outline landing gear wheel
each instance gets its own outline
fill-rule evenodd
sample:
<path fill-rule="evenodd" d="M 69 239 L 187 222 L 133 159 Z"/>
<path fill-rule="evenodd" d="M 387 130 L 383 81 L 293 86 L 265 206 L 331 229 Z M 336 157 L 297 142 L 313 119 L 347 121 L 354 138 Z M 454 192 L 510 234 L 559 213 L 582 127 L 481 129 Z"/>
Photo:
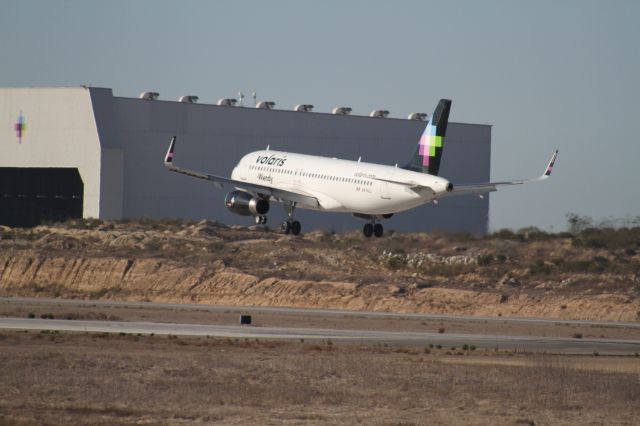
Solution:
<path fill-rule="evenodd" d="M 267 217 L 262 215 L 260 215 L 255 217 L 255 223 L 259 225 L 263 225 L 267 223 Z"/>
<path fill-rule="evenodd" d="M 299 235 L 301 231 L 301 225 L 299 221 L 293 221 L 291 224 L 291 233 L 294 235 Z"/>
<path fill-rule="evenodd" d="M 378 223 L 373 225 L 373 233 L 375 236 L 376 237 L 381 237 L 383 234 L 383 225 Z"/>
<path fill-rule="evenodd" d="M 281 232 L 285 234 L 289 234 L 291 231 L 291 222 L 287 221 L 283 221 L 281 225 Z"/>
<path fill-rule="evenodd" d="M 366 223 L 363 228 L 363 232 L 364 236 L 368 238 L 372 236 L 373 232 L 373 225 L 370 223 Z"/>

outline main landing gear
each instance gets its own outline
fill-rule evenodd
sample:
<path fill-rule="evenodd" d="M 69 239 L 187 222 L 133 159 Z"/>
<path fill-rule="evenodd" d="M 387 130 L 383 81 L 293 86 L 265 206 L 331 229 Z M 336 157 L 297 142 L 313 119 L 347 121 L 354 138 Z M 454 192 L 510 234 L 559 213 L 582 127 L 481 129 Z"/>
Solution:
<path fill-rule="evenodd" d="M 373 222 L 364 225 L 363 229 L 363 233 L 365 237 L 369 238 L 373 235 L 376 237 L 381 237 L 383 234 L 383 228 L 382 224 Z"/>
<path fill-rule="evenodd" d="M 282 233 L 287 234 L 299 235 L 301 231 L 301 225 L 299 221 L 293 220 L 293 212 L 295 208 L 295 203 L 290 203 L 284 205 L 286 212 L 287 210 L 288 218 L 284 221 L 283 221 L 281 225 L 281 229 Z"/>
<path fill-rule="evenodd" d="M 267 222 L 267 216 L 263 215 L 257 215 L 259 216 L 255 216 L 255 221 L 256 225 L 265 225 Z"/>

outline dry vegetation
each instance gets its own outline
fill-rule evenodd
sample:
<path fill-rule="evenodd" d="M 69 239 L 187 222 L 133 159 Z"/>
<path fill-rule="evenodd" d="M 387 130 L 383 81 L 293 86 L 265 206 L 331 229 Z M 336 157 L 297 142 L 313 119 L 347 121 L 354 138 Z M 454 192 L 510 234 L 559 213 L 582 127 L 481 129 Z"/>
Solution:
<path fill-rule="evenodd" d="M 486 237 L 459 235 L 390 232 L 385 238 L 365 240 L 358 232 L 339 234 L 313 232 L 297 238 L 262 229 L 230 228 L 212 221 L 190 222 L 145 220 L 116 222 L 93 220 L 81 220 L 30 229 L 0 229 L 0 294 L 239 304 L 258 304 L 467 314 L 543 316 L 561 318 L 622 320 L 640 320 L 640 227 L 594 228 L 574 217 L 572 233 L 549 234 L 535 229 L 526 229 L 516 232 L 503 230 Z"/>
<path fill-rule="evenodd" d="M 127 424 L 139 422 L 157 424 L 211 423 L 230 424 L 463 424 L 531 425 L 536 424 L 635 424 L 640 416 L 640 365 L 635 357 L 619 358 L 536 355 L 428 348 L 364 347 L 323 343 L 250 341 L 222 339 L 103 335 L 3 332 L 0 338 L 0 423 L 24 424 Z"/>

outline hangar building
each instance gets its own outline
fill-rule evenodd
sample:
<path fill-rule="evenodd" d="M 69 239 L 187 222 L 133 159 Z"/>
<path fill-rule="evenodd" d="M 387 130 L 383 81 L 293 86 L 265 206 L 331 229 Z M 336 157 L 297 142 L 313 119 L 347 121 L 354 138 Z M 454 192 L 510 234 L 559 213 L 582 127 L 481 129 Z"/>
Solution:
<path fill-rule="evenodd" d="M 115 97 L 111 89 L 88 87 L 35 87 L 31 88 L 0 88 L 0 225 L 30 226 L 45 220 L 62 220 L 69 217 L 122 218 L 150 217 L 155 218 L 215 219 L 228 224 L 251 224 L 251 218 L 238 216 L 226 210 L 223 203 L 227 188 L 219 189 L 207 182 L 168 172 L 162 164 L 171 136 L 177 135 L 176 164 L 201 171 L 228 176 L 238 160 L 248 152 L 269 146 L 273 149 L 319 155 L 387 164 L 404 164 L 413 152 L 426 123 L 413 119 L 388 118 L 383 110 L 377 117 L 344 114 L 345 109 L 332 113 L 312 112 L 301 106 L 298 111 L 276 109 L 264 102 L 261 108 L 195 103 L 193 97 L 183 97 L 178 101 L 158 100 L 154 93 L 138 98 Z M 386 229 L 423 231 L 442 230 L 482 234 L 487 232 L 489 199 L 469 196 L 447 199 L 398 214 L 384 223 Z M 491 125 L 450 122 L 440 173 L 455 183 L 488 181 L 490 177 Z M 296 210 L 296 217 L 307 231 L 319 228 L 338 231 L 361 228 L 362 222 L 347 214 L 335 214 Z M 276 227 L 286 216 L 285 211 L 275 204 L 269 213 L 269 224 Z M 426 105 L 429 112 L 435 105 Z"/>

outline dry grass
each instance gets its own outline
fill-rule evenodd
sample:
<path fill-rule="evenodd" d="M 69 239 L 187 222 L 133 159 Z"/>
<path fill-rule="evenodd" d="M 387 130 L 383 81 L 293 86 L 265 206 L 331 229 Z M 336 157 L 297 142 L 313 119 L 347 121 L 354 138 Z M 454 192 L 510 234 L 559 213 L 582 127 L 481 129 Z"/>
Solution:
<path fill-rule="evenodd" d="M 344 346 L 339 345 L 156 337 L 17 333 L 4 333 L 0 342 L 0 422 L 113 424 L 143 422 L 171 424 L 192 423 L 251 424 L 363 423 L 368 424 L 532 424 L 634 423 L 640 415 L 639 364 L 627 371 L 614 373 L 601 369 L 575 369 L 572 365 L 593 359 L 602 364 L 604 357 L 519 356 L 520 365 L 503 365 L 507 355 L 494 354 L 465 357 L 445 355 L 445 349 L 428 351 L 402 348 Z M 468 363 L 449 363 L 450 359 L 467 359 Z"/>

